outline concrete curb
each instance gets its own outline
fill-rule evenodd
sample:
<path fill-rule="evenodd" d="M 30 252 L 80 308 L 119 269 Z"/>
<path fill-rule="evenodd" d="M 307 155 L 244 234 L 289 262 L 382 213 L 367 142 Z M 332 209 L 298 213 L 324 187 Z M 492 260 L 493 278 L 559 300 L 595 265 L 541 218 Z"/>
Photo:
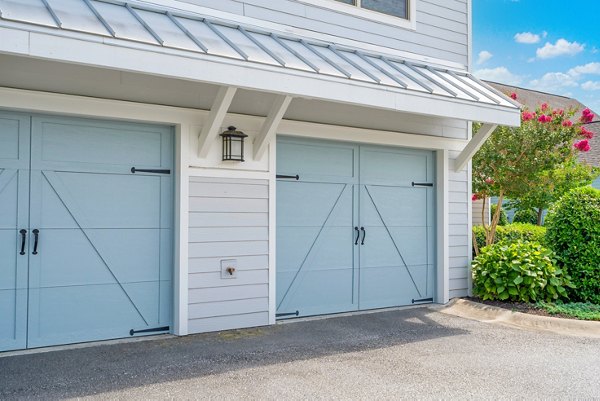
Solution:
<path fill-rule="evenodd" d="M 538 331 L 545 331 L 565 335 L 584 337 L 600 338 L 600 322 L 578 320 L 541 316 L 512 311 L 463 299 L 455 299 L 446 306 L 438 310 L 439 312 L 460 317 L 483 322 L 501 324 Z"/>

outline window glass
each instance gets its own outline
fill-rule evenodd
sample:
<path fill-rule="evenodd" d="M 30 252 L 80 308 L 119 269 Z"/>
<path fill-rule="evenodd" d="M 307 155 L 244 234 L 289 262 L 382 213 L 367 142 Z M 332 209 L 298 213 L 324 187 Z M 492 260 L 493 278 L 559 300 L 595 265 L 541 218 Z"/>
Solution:
<path fill-rule="evenodd" d="M 407 19 L 407 0 L 361 0 L 361 7 L 370 10 L 380 12 L 385 14 Z"/>
<path fill-rule="evenodd" d="M 352 5 L 356 5 L 356 0 L 336 0 L 336 1 Z"/>

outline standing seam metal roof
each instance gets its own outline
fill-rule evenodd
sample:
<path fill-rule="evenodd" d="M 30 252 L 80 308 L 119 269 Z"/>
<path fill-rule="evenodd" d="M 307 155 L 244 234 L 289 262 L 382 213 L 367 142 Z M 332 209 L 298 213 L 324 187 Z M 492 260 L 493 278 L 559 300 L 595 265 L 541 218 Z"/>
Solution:
<path fill-rule="evenodd" d="M 340 46 L 330 43 L 265 31 L 256 28 L 188 13 L 128 2 L 108 0 L 0 0 L 0 19 L 38 25 L 69 31 L 74 31 L 199 53 L 308 72 L 418 92 L 517 109 L 519 105 L 495 89 L 468 73 L 435 67 L 407 60 Z"/>

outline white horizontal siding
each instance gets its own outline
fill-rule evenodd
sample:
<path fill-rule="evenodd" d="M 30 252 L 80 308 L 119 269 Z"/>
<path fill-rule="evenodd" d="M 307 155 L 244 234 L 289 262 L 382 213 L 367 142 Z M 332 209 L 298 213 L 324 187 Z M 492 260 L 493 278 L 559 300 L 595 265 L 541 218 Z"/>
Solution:
<path fill-rule="evenodd" d="M 292 0 L 179 0 L 181 1 L 249 17 L 290 26 L 375 45 L 442 59 L 467 65 L 468 43 L 468 7 L 466 2 L 450 0 L 416 0 L 416 31 L 378 22 L 371 19 L 354 16 L 329 9 Z"/>
<path fill-rule="evenodd" d="M 189 185 L 189 216 L 188 251 L 189 255 L 188 298 L 189 329 L 191 333 L 212 331 L 264 325 L 268 324 L 269 284 L 269 239 L 268 197 L 269 189 L 268 180 L 191 177 Z M 237 263 L 236 278 L 221 278 L 221 263 L 222 259 L 235 259 Z"/>

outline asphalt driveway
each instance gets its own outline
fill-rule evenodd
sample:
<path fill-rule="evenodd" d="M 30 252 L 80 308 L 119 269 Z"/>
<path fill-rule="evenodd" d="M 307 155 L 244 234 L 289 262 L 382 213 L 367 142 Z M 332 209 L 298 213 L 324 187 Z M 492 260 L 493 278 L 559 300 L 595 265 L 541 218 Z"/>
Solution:
<path fill-rule="evenodd" d="M 274 400 L 309 399 L 484 399 L 565 399 L 600 398 L 600 340 L 521 330 L 449 316 L 426 308 L 417 308 L 286 324 L 263 328 L 86 348 L 18 356 L 0 357 L 0 399 L 60 399 L 64 398 L 133 399 L 270 399 Z"/>

